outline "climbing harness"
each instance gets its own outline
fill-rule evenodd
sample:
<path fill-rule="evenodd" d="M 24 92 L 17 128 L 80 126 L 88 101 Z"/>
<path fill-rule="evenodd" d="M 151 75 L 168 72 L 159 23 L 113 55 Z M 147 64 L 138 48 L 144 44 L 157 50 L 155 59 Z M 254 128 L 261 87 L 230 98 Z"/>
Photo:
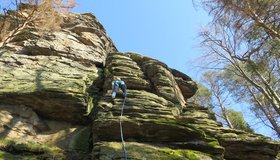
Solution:
<path fill-rule="evenodd" d="M 127 154 L 125 144 L 124 137 L 123 137 L 122 122 L 123 111 L 124 107 L 126 98 L 126 96 L 123 101 L 123 103 L 120 116 L 120 132 L 121 134 L 122 146 L 124 154 L 125 160 L 127 160 Z"/>

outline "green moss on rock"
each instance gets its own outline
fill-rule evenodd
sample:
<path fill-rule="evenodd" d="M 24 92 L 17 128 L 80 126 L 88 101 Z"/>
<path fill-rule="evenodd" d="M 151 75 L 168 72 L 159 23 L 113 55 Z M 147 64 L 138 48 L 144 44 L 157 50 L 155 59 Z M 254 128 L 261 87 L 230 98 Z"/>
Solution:
<path fill-rule="evenodd" d="M 89 141 L 90 139 L 91 129 L 90 127 L 86 127 L 80 130 L 75 134 L 70 142 L 70 144 L 69 148 L 74 150 L 79 151 L 88 152 L 90 148 L 89 147 L 90 142 Z"/>
<path fill-rule="evenodd" d="M 166 147 L 160 146 L 151 145 L 147 144 L 131 142 L 127 142 L 126 147 L 128 159 L 137 159 L 158 160 L 211 160 L 218 160 L 219 158 L 211 156 L 211 155 L 197 151 L 193 150 L 185 149 L 174 149 Z M 97 157 L 99 156 L 99 159 L 119 159 L 123 158 L 123 152 L 121 143 L 115 142 L 101 142 L 96 146 L 93 154 Z"/>
<path fill-rule="evenodd" d="M 33 143 L 30 142 L 26 143 L 18 143 L 12 140 L 4 139 L 0 139 L 0 158 L 13 159 L 22 159 L 26 160 L 33 159 L 52 159 L 50 158 L 57 159 L 65 159 L 65 157 L 62 150 L 56 147 L 51 147 L 46 145 Z"/>

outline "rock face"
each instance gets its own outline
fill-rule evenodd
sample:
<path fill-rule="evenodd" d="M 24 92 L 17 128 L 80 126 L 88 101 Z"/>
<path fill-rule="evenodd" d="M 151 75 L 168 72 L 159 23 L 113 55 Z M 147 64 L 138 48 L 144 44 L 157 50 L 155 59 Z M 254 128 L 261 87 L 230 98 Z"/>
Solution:
<path fill-rule="evenodd" d="M 0 49 L 0 159 L 88 159 L 101 160 L 120 159 L 124 158 L 120 136 L 120 112 L 124 103 L 124 108 L 122 128 L 129 159 L 145 159 L 162 160 L 166 159 L 203 160 L 243 160 L 247 159 L 262 160 L 276 160 L 280 145 L 261 135 L 247 133 L 242 131 L 225 128 L 216 120 L 214 115 L 207 108 L 187 102 L 187 99 L 194 95 L 197 89 L 195 82 L 191 78 L 159 61 L 136 53 L 119 53 L 102 26 L 92 14 L 76 14 L 72 13 L 63 19 L 62 30 L 50 33 L 38 34 L 35 28 L 29 27 L 24 30 L 5 47 Z M 125 102 L 119 93 L 115 99 L 111 99 L 111 80 L 117 76 L 127 83 L 127 97 Z"/>

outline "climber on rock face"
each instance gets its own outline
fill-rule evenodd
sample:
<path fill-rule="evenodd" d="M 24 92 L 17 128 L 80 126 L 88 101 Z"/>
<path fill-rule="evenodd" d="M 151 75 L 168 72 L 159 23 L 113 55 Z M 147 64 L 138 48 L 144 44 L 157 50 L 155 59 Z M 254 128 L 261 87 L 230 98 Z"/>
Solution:
<path fill-rule="evenodd" d="M 112 90 L 113 90 L 112 94 L 112 98 L 115 98 L 118 90 L 121 89 L 123 93 L 123 97 L 125 98 L 127 93 L 126 92 L 126 86 L 125 82 L 120 79 L 119 77 L 115 77 L 113 81 L 112 82 Z"/>

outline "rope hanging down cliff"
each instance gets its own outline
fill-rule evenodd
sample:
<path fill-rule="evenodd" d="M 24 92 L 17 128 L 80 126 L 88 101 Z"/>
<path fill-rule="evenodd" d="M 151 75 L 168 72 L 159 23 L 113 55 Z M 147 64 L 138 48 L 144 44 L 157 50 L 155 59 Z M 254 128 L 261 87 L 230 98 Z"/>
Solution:
<path fill-rule="evenodd" d="M 126 96 L 123 101 L 123 103 L 120 116 L 120 131 L 122 143 L 122 147 L 123 149 L 125 160 L 127 160 L 127 154 L 125 144 L 124 137 L 123 137 L 122 122 L 123 111 L 124 107 L 126 98 Z"/>

